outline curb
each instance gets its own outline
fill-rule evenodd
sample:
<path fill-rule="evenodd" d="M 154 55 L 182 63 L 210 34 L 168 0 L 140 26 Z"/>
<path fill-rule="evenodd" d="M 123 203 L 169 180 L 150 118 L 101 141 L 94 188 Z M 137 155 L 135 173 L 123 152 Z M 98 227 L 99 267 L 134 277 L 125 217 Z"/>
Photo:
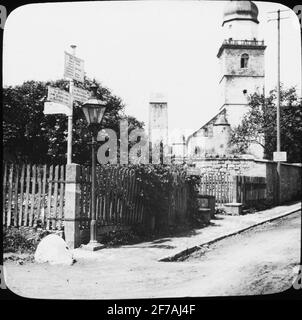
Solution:
<path fill-rule="evenodd" d="M 252 225 L 238 230 L 224 235 L 203 243 L 199 245 L 188 248 L 177 253 L 171 256 L 165 257 L 158 260 L 160 262 L 173 262 L 177 261 L 181 258 L 184 258 L 181 260 L 183 260 L 192 253 L 201 249 L 203 246 L 211 244 L 226 238 L 243 232 L 265 223 L 273 221 L 287 216 L 299 211 L 301 211 L 301 208 L 297 209 L 292 209 L 283 213 L 279 215 L 265 220 L 254 224 Z"/>

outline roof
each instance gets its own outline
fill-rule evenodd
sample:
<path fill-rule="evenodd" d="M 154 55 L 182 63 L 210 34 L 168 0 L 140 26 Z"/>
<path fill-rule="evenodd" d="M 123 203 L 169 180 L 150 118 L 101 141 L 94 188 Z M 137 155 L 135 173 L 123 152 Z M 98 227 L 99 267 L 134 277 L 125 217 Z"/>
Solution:
<path fill-rule="evenodd" d="M 227 120 L 226 117 L 225 112 L 220 112 L 222 113 L 218 114 L 218 117 L 214 124 L 215 125 L 230 125 Z"/>
<path fill-rule="evenodd" d="M 190 138 L 194 136 L 194 134 L 195 134 L 202 129 L 208 125 L 216 119 L 219 115 L 223 113 L 224 115 L 225 111 L 223 108 L 222 110 L 221 110 L 213 117 L 197 130 L 195 131 L 190 135 L 188 137 L 186 141 L 186 144 Z"/>
<path fill-rule="evenodd" d="M 258 18 L 258 9 L 256 5 L 251 1 L 229 1 L 226 5 L 224 9 L 223 16 L 223 26 L 225 22 L 228 22 L 234 20 L 250 20 L 256 22 L 254 23 L 259 23 Z"/>

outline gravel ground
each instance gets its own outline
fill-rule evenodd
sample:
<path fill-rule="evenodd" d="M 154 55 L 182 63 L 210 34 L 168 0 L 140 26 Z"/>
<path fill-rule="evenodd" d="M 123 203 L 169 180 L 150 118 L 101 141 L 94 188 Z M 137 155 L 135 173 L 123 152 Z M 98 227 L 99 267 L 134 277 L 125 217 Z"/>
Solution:
<path fill-rule="evenodd" d="M 21 265 L 11 260 L 6 261 L 5 266 L 6 281 L 9 288 L 18 295 L 35 298 L 78 299 L 117 299 L 165 297 L 245 295 L 265 294 L 280 292 L 290 287 L 294 278 L 293 267 L 299 264 L 300 256 L 301 211 L 284 218 L 254 228 L 250 230 L 215 243 L 191 255 L 187 260 L 180 262 L 159 262 L 150 258 L 158 249 L 145 249 L 143 256 L 141 248 L 125 248 L 119 251 L 118 259 L 113 250 L 104 251 L 99 254 L 97 259 L 80 258 L 73 266 L 55 266 L 27 262 Z"/>

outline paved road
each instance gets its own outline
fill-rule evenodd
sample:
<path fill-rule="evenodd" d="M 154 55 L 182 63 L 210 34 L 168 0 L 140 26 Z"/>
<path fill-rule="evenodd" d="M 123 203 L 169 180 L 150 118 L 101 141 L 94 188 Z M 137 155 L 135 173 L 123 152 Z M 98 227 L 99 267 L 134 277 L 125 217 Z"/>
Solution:
<path fill-rule="evenodd" d="M 108 256 L 104 255 L 102 259 L 96 260 L 80 260 L 72 266 L 52 266 L 44 264 L 27 263 L 21 266 L 11 262 L 6 263 L 7 277 L 8 286 L 17 294 L 28 297 L 51 298 L 114 299 L 129 298 L 172 297 L 197 296 L 245 295 L 274 293 L 283 291 L 290 287 L 294 278 L 293 267 L 299 264 L 300 248 L 301 211 L 274 222 L 265 224 L 235 236 L 219 241 L 200 251 L 195 253 L 186 261 L 178 262 L 170 262 L 146 261 L 143 256 L 135 255 L 135 249 L 125 249 L 119 260 L 114 255 Z"/>

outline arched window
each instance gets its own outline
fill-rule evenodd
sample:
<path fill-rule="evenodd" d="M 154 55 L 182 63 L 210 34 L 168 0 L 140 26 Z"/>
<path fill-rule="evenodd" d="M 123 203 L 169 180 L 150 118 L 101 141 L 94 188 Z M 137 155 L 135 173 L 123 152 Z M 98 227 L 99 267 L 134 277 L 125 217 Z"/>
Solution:
<path fill-rule="evenodd" d="M 242 54 L 241 57 L 241 68 L 247 68 L 248 66 L 249 55 L 245 53 L 246 54 Z"/>

